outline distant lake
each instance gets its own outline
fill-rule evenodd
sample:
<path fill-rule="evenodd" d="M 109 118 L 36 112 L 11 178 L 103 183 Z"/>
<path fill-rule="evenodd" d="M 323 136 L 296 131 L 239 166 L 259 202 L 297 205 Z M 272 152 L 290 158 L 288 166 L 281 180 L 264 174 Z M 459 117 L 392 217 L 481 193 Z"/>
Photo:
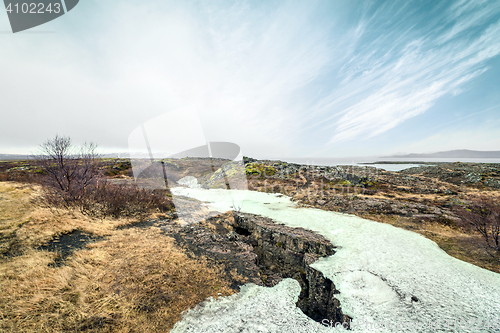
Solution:
<path fill-rule="evenodd" d="M 355 165 L 361 166 L 365 166 L 374 167 L 388 171 L 395 171 L 393 172 L 400 171 L 409 168 L 423 166 L 420 164 L 357 164 Z"/>

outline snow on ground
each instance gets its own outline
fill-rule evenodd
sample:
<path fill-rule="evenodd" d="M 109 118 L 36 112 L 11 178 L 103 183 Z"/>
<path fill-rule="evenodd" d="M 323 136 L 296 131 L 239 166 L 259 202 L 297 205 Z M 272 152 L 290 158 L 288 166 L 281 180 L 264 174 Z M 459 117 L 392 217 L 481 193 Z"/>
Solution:
<path fill-rule="evenodd" d="M 197 178 L 196 178 L 192 176 L 187 176 L 183 178 L 182 178 L 177 181 L 178 184 L 181 185 L 191 188 L 201 188 L 201 186 L 198 182 Z"/>
<path fill-rule="evenodd" d="M 354 318 L 353 332 L 372 332 L 380 330 L 387 332 L 500 332 L 500 275 L 450 257 L 433 242 L 418 234 L 388 225 L 349 215 L 309 208 L 298 208 L 285 196 L 247 191 L 207 190 L 183 188 L 172 189 L 173 195 L 182 195 L 204 201 L 212 208 L 222 212 L 230 210 L 235 203 L 231 196 L 246 196 L 240 207 L 242 212 L 262 215 L 291 227 L 301 227 L 318 232 L 338 247 L 335 255 L 318 260 L 313 266 L 332 280 L 340 292 L 338 296 L 344 313 Z M 329 317 L 324 319 L 325 327 L 309 319 L 293 306 L 293 298 L 298 296 L 297 284 L 286 280 L 273 288 L 246 286 L 242 292 L 222 300 L 212 301 L 187 313 L 171 332 L 321 332 L 327 329 Z"/>
<path fill-rule="evenodd" d="M 305 315 L 295 306 L 300 292 L 300 284 L 294 279 L 285 279 L 272 288 L 261 287 L 253 284 L 248 284 L 242 287 L 240 293 L 218 300 L 210 299 L 189 312 L 174 328 L 170 333 L 234 332 L 255 333 L 308 332 L 330 332 L 326 327 L 318 324 Z"/>

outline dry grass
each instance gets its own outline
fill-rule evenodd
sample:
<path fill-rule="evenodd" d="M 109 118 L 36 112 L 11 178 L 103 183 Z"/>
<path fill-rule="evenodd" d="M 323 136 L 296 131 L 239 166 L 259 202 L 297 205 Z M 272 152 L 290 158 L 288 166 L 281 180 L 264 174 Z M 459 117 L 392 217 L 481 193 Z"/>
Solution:
<path fill-rule="evenodd" d="M 27 185 L 10 182 L 0 182 L 0 229 L 1 235 L 0 254 L 7 252 L 9 248 L 19 253 L 47 242 L 57 235 L 66 234 L 78 229 L 99 236 L 109 235 L 115 228 L 136 222 L 136 220 L 128 218 L 114 219 L 110 218 L 100 219 L 93 219 L 75 210 L 42 208 L 32 204 L 33 199 L 40 196 L 41 188 L 37 185 Z"/>
<path fill-rule="evenodd" d="M 52 211 L 21 204 L 29 202 L 30 196 L 36 195 L 37 188 L 27 188 L 17 184 L 0 183 L 2 199 L 2 214 L 1 226 L 14 226 L 15 232 L 8 238 L 22 245 L 22 255 L 0 259 L 0 332 L 167 332 L 179 318 L 182 312 L 192 307 L 210 296 L 228 295 L 236 292 L 221 278 L 222 272 L 218 269 L 210 268 L 206 260 L 189 258 L 182 250 L 176 247 L 173 240 L 154 227 L 142 229 L 138 228 L 116 229 L 120 225 L 131 224 L 131 220 L 102 220 L 94 221 L 70 211 Z M 65 265 L 58 267 L 52 266 L 57 254 L 36 250 L 32 247 L 57 234 L 77 229 L 107 236 L 103 240 L 89 244 L 85 249 L 75 252 L 66 260 Z M 17 206 L 26 208 L 16 211 Z"/>
<path fill-rule="evenodd" d="M 28 222 L 30 218 L 29 213 L 33 210 L 29 200 L 34 191 L 33 187 L 17 183 L 12 183 L 0 182 L 0 254 L 2 254 L 9 250 L 12 238 L 14 237 L 16 232 L 24 223 Z"/>

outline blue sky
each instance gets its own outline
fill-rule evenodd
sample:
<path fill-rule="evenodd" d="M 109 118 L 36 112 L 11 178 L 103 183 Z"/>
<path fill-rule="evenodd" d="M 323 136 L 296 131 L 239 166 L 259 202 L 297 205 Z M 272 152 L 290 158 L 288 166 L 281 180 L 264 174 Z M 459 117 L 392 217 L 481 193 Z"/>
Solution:
<path fill-rule="evenodd" d="M 244 155 L 259 157 L 303 156 L 312 157 L 334 157 L 390 154 L 404 152 L 430 152 L 455 149 L 500 150 L 500 1 L 231 1 L 131 1 L 109 2 L 85 0 L 63 17 L 25 32 L 11 34 L 6 12 L 0 12 L 0 108 L 1 112 L 0 153 L 28 153 L 44 140 L 56 134 L 69 135 L 77 142 L 96 141 L 104 151 L 127 151 L 127 137 L 140 124 L 165 113 L 193 104 L 197 105 L 207 141 L 230 141 L 240 145 Z"/>

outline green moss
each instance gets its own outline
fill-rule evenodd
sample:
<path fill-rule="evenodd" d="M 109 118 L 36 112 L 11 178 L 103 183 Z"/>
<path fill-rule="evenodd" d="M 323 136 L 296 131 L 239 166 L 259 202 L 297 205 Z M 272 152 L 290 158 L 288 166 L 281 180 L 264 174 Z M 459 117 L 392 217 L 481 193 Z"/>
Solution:
<path fill-rule="evenodd" d="M 335 180 L 327 184 L 330 186 L 333 187 L 340 185 L 343 186 L 345 186 L 351 185 L 351 182 L 347 180 L 339 179 L 337 180 Z"/>
<path fill-rule="evenodd" d="M 230 178 L 241 175 L 242 170 L 241 169 L 241 165 L 239 164 L 232 164 L 230 168 L 226 171 L 226 176 Z"/>
<path fill-rule="evenodd" d="M 275 175 L 276 171 L 274 167 L 273 166 L 269 166 L 265 168 L 265 175 L 267 176 L 271 176 Z"/>
<path fill-rule="evenodd" d="M 260 174 L 260 172 L 258 168 L 257 168 L 255 163 L 250 163 L 245 166 L 245 170 L 247 175 Z"/>
<path fill-rule="evenodd" d="M 245 167 L 246 174 L 249 175 L 259 175 L 262 177 L 268 176 L 272 176 L 276 174 L 276 169 L 272 166 L 267 166 L 264 164 L 252 163 L 248 163 Z"/>
<path fill-rule="evenodd" d="M 360 183 L 366 187 L 374 187 L 379 184 L 378 183 L 376 180 L 372 181 L 370 181 L 366 180 L 368 181 L 363 181 Z"/>

